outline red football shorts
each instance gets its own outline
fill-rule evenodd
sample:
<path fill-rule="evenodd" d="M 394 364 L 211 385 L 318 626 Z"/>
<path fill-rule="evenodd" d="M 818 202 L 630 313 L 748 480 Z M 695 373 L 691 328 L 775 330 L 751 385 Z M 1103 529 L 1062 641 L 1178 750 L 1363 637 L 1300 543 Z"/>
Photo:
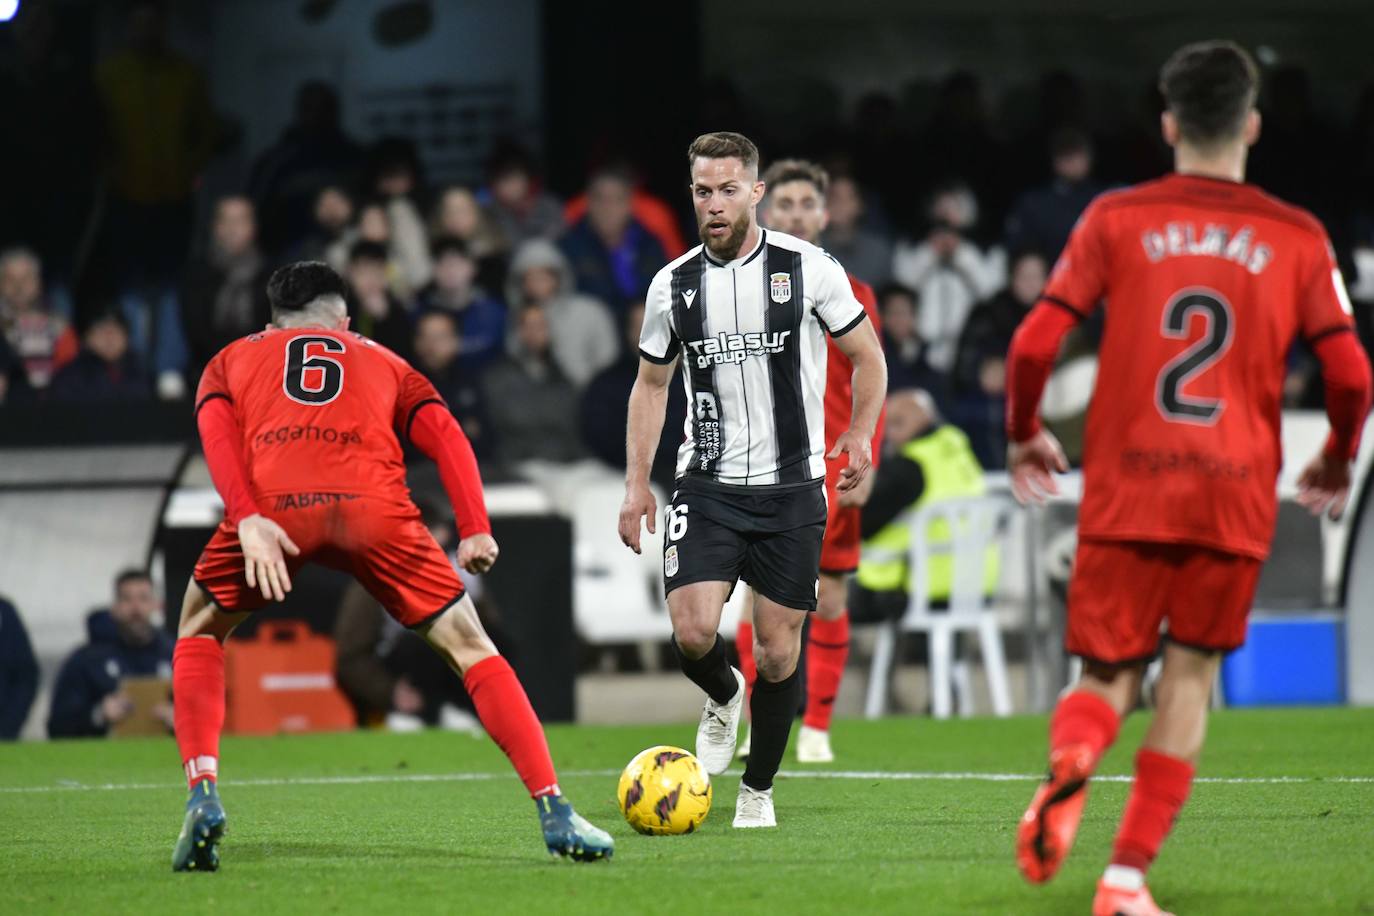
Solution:
<path fill-rule="evenodd" d="M 820 571 L 829 574 L 846 574 L 858 570 L 861 543 L 860 528 L 861 508 L 841 508 L 836 487 L 839 477 L 838 463 L 827 462 L 827 473 L 825 483 L 828 512 L 820 562 Z M 876 472 L 870 468 L 869 474 Z"/>
<path fill-rule="evenodd" d="M 1080 540 L 1069 589 L 1066 646 L 1070 653 L 1101 662 L 1113 663 L 1148 659 L 1157 652 L 1162 624 L 1167 622 L 1167 637 L 1180 644 L 1209 651 L 1230 651 L 1244 644 L 1248 617 L 1262 565 L 1259 559 L 1193 545 L 1122 541 Z"/>
<path fill-rule="evenodd" d="M 344 494 L 298 493 L 262 497 L 265 516 L 280 524 L 302 553 L 285 559 L 292 576 L 309 561 L 352 574 L 399 623 L 412 628 L 431 621 L 464 595 L 464 586 L 449 561 L 422 521 L 418 509 L 410 502 Z M 236 528 L 223 521 L 200 556 L 192 576 L 224 612 L 256 611 L 267 604 L 260 590 L 249 588 Z"/>

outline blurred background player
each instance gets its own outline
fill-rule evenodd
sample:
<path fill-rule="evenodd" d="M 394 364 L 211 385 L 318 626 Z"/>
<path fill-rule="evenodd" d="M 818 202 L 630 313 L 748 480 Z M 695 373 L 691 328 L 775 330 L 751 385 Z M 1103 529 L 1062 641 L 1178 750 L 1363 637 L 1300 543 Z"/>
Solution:
<path fill-rule="evenodd" d="M 837 489 L 845 459 L 826 462 L 827 521 L 821 556 L 816 615 L 808 620 L 804 663 L 806 703 L 796 748 L 799 763 L 826 763 L 834 760 L 829 733 L 831 717 L 848 656 L 849 618 L 846 606 L 846 577 L 858 568 L 860 548 L 860 511 L 871 491 L 873 477 L 869 474 L 859 486 L 842 494 Z M 765 226 L 818 245 L 828 222 L 827 195 L 830 177 L 820 165 L 803 160 L 791 159 L 775 161 L 764 173 L 765 192 L 759 220 Z M 852 364 L 832 339 L 828 339 L 826 385 L 824 398 L 826 451 L 849 426 L 852 412 Z M 757 674 L 753 653 L 752 590 L 747 594 L 737 630 L 737 646 L 747 691 L 752 691 Z M 862 304 L 875 331 L 881 332 L 875 294 L 869 285 L 851 274 L 847 276 L 855 298 Z M 871 443 L 875 467 L 882 442 L 881 415 Z M 747 735 L 737 754 L 742 758 L 749 756 L 751 741 Z"/>
<path fill-rule="evenodd" d="M 172 859 L 175 870 L 215 870 L 225 817 L 216 789 L 219 737 L 225 714 L 223 640 L 250 613 L 291 590 L 290 575 L 310 560 L 351 573 L 400 623 L 421 633 L 455 671 L 460 673 L 483 726 L 510 759 L 537 805 L 548 851 L 584 862 L 610 856 L 614 848 L 610 837 L 581 818 L 561 795 L 541 726 L 515 673 L 484 632 L 470 597 L 409 498 L 400 443 L 402 436 L 435 462 L 460 526 L 459 564 L 473 574 L 487 571 L 499 555 L 485 510 L 478 467 L 467 440 L 431 383 L 392 352 L 348 330 L 344 281 L 323 262 L 301 262 L 279 269 L 268 284 L 274 324 L 223 349 L 207 366 L 196 398 L 197 422 L 212 479 L 225 504 L 225 518 L 198 561 L 184 603 L 174 662 L 176 734 L 190 789 L 186 819 Z"/>
<path fill-rule="evenodd" d="M 1248 149 L 1259 135 L 1258 70 L 1246 52 L 1231 42 L 1205 42 L 1177 50 L 1161 70 L 1162 132 L 1175 154 L 1175 174 L 1097 198 L 1083 214 L 1041 300 L 1015 334 L 1009 360 L 1009 466 L 1017 498 L 1037 502 L 1057 491 L 1050 472 L 1067 469 L 1059 443 L 1038 424 L 1037 405 L 1063 335 L 1108 299 L 1102 355 L 1087 425 L 1078 549 L 1068 601 L 1067 650 L 1084 658 L 1083 676 L 1057 705 L 1050 725 L 1050 772 L 1020 823 L 1016 856 L 1024 876 L 1036 883 L 1053 877 L 1072 845 L 1093 770 L 1138 699 L 1144 664 L 1158 651 L 1162 622 L 1168 626 L 1154 716 L 1136 758 L 1134 783 L 1092 911 L 1098 916 L 1159 915 L 1144 876 L 1189 795 L 1220 657 L 1244 642 L 1248 612 L 1275 527 L 1281 398 L 1287 352 L 1301 336 L 1322 363 L 1331 436 L 1299 478 L 1300 503 L 1338 517 L 1347 498 L 1351 466 L 1370 401 L 1370 369 L 1355 336 L 1351 308 L 1325 230 L 1313 216 L 1243 183 Z"/>
<path fill-rule="evenodd" d="M 656 503 L 647 483 L 659 440 L 673 365 L 682 356 L 691 422 L 679 455 L 677 487 L 666 513 L 664 579 L 676 648 L 684 673 L 707 694 L 697 734 L 697 755 L 711 774 L 723 773 L 733 757 L 745 695 L 744 677 L 728 663 L 718 631 L 723 606 L 739 578 L 753 587 L 758 680 L 750 702 L 753 725 L 752 751 L 741 781 L 734 823 L 735 828 L 775 827 L 772 787 L 799 703 L 797 670 L 805 612 L 815 610 L 825 523 L 826 461 L 848 454 L 837 488 L 843 494 L 861 485 L 871 463 L 871 444 L 887 384 L 878 338 L 838 262 L 804 240 L 758 226 L 755 213 L 764 193 L 757 147 L 739 133 L 721 132 L 699 136 L 688 149 L 692 196 L 702 243 L 658 272 L 650 286 L 640 344 L 641 364 L 629 404 L 626 493 L 619 520 L 620 539 L 639 553 L 641 519 L 654 531 Z M 827 333 L 851 361 L 855 407 L 849 424 L 827 453 L 824 407 Z"/>

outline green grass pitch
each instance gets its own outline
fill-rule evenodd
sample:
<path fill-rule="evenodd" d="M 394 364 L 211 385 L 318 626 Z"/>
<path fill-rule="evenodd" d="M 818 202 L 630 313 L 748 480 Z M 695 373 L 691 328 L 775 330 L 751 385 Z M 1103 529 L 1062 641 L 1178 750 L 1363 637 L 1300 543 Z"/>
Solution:
<path fill-rule="evenodd" d="M 0 913 L 31 913 L 624 913 L 865 912 L 1040 914 L 1086 913 L 1128 788 L 1123 779 L 1095 783 L 1075 852 L 1057 879 L 1043 888 L 1023 884 L 1012 863 L 1013 830 L 1043 766 L 1045 719 L 1026 717 L 1008 720 L 837 722 L 834 731 L 837 765 L 802 769 L 789 757 L 776 790 L 779 830 L 739 832 L 730 829 L 738 770 L 715 779 L 715 808 L 697 835 L 653 839 L 634 834 L 619 816 L 614 795 L 617 772 L 638 750 L 657 743 L 691 745 L 695 726 L 548 729 L 564 790 L 584 814 L 613 833 L 618 845 L 613 862 L 579 866 L 547 858 L 533 808 L 493 744 L 454 734 L 349 734 L 225 740 L 221 768 L 229 826 L 219 874 L 172 874 L 168 865 L 185 798 L 172 741 L 77 742 L 0 746 Z M 1227 711 L 1214 716 L 1198 785 L 1150 879 L 1156 899 L 1179 914 L 1374 913 L 1374 710 Z M 1102 775 L 1125 776 L 1145 722 L 1136 715 L 1103 765 Z"/>

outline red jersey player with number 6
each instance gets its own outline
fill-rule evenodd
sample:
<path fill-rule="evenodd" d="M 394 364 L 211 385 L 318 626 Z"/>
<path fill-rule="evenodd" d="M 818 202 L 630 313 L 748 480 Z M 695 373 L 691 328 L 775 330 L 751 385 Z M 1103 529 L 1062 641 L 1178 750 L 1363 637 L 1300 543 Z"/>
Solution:
<path fill-rule="evenodd" d="M 268 282 L 274 324 L 227 346 L 206 366 L 196 397 L 196 419 L 212 479 L 225 504 L 225 518 L 205 549 L 187 589 L 174 657 L 175 731 L 190 790 L 184 824 L 172 857 L 175 871 L 215 871 L 226 818 L 217 790 L 219 736 L 225 716 L 223 640 L 248 614 L 291 591 L 291 574 L 310 561 L 352 573 L 398 622 L 419 632 L 462 677 L 484 727 L 507 755 L 536 803 L 548 851 L 583 862 L 610 857 L 612 838 L 582 819 L 562 796 L 541 726 L 515 673 L 487 637 L 461 581 L 423 523 L 406 487 L 401 436 L 435 461 L 457 517 L 461 541 L 457 560 L 472 573 L 486 572 L 497 559 L 498 548 L 490 533 L 476 461 L 466 438 L 432 385 L 405 361 L 369 339 L 348 331 L 344 282 L 327 264 L 306 261 L 283 267 Z"/>
<path fill-rule="evenodd" d="M 1094 915 L 1156 916 L 1162 912 L 1150 896 L 1144 877 L 1188 795 L 1205 732 L 1207 705 L 1221 655 L 1242 645 L 1251 600 L 1275 527 L 1282 387 L 1287 353 L 1296 338 L 1305 339 L 1322 363 L 1331 436 L 1299 478 L 1300 500 L 1314 511 L 1339 515 L 1347 496 L 1351 466 L 1370 399 L 1370 369 L 1353 331 L 1350 305 L 1325 232 L 1313 216 L 1243 183 L 1246 152 L 1259 134 L 1258 70 L 1247 53 L 1228 41 L 1184 46 L 1161 70 L 1163 136 L 1175 150 L 1175 172 L 1162 179 L 1100 196 L 1083 214 L 1040 302 L 1017 330 L 1009 356 L 1009 466 L 1017 498 L 1037 502 L 1056 489 L 1050 472 L 1067 470 L 1062 450 L 1036 420 L 1038 402 L 1064 333 L 1106 302 L 1097 381 L 1087 421 L 1078 551 L 1068 598 L 1067 649 L 1085 660 L 1083 677 L 1061 698 L 1050 723 L 1050 773 L 1019 824 L 1017 862 L 1027 879 L 1040 883 L 1054 876 L 1073 842 L 1094 768 L 1138 698 L 1144 664 L 1156 653 L 1162 624 L 1168 627 L 1156 712 L 1135 761 L 1135 777 L 1108 867 L 1096 890 Z"/>

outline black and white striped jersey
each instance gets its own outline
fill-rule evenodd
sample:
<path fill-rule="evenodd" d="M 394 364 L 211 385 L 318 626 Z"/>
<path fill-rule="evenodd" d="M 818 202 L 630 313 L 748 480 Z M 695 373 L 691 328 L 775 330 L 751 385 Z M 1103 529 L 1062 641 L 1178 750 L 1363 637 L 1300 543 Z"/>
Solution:
<path fill-rule="evenodd" d="M 640 345 L 641 357 L 665 365 L 681 355 L 689 409 L 677 466 L 677 476 L 701 476 L 729 485 L 783 485 L 807 483 L 825 475 L 823 398 L 826 379 L 826 331 L 837 337 L 855 328 L 866 316 L 840 264 L 818 247 L 788 234 L 760 229 L 758 246 L 729 262 L 719 262 L 700 244 L 659 271 L 649 286 Z"/>

